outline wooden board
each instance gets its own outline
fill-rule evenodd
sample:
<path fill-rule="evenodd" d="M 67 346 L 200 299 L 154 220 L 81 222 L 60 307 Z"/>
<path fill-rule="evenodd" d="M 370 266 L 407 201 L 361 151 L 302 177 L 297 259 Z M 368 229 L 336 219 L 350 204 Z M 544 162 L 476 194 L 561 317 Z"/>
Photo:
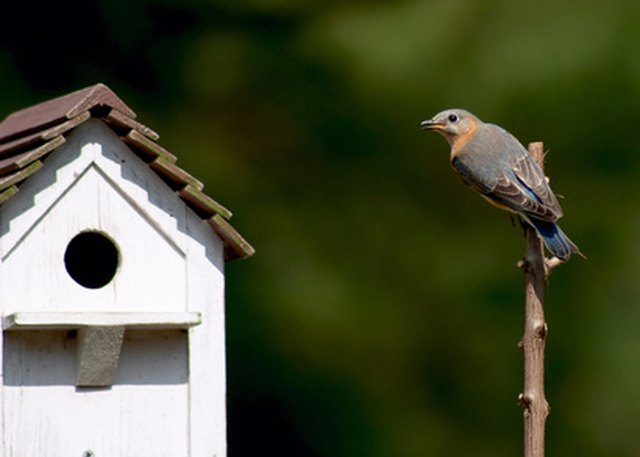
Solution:
<path fill-rule="evenodd" d="M 17 312 L 4 317 L 3 322 L 3 330 L 69 330 L 89 326 L 121 326 L 127 329 L 187 329 L 201 323 L 201 313 L 193 312 L 140 313 L 132 312 Z"/>
<path fill-rule="evenodd" d="M 40 457 L 83 456 L 89 450 L 96 456 L 122 456 L 189 457 L 189 424 L 186 419 L 189 408 L 189 394 L 186 335 L 178 331 L 156 332 L 129 332 L 125 335 L 119 366 L 113 386 L 109 388 L 76 388 L 77 339 L 69 338 L 68 332 L 46 332 L 9 332 L 5 334 L 5 347 L 3 363 L 6 368 L 3 387 L 3 423 L 4 441 L 2 453 L 3 457 Z"/>

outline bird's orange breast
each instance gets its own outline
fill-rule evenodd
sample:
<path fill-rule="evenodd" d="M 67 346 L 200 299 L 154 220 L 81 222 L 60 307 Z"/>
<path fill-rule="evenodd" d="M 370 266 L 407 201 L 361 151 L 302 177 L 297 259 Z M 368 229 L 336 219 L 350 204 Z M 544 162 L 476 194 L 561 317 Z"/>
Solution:
<path fill-rule="evenodd" d="M 462 148 L 475 136 L 477 129 L 477 123 L 474 122 L 469 130 L 463 133 L 456 135 L 453 139 L 452 147 L 451 152 L 452 157 L 457 155 Z"/>

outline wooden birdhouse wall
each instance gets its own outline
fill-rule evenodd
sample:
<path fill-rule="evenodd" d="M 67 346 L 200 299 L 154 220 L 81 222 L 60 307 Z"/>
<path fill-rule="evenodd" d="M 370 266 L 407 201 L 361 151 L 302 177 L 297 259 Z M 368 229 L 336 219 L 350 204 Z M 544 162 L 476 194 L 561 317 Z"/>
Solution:
<path fill-rule="evenodd" d="M 0 396 L 2 407 L 2 455 L 7 457 L 78 456 L 226 456 L 225 433 L 224 264 L 223 242 L 103 121 L 92 118 L 72 131 L 65 144 L 50 154 L 41 170 L 22 185 L 19 192 L 0 208 L 0 306 L 6 322 L 2 340 L 3 380 Z M 146 314 L 167 324 L 150 327 L 137 325 L 125 328 L 124 340 L 113 385 L 97 388 L 77 386 L 78 332 L 46 324 L 47 314 L 61 312 L 108 319 L 111 313 L 137 313 L 144 321 Z M 104 287 L 83 287 L 69 272 L 64 259 L 73 238 L 86 231 L 100 234 L 117 249 L 117 267 L 113 277 Z M 43 323 L 7 331 L 6 318 L 20 314 L 37 316 Z M 88 249 L 91 262 L 107 261 L 100 252 L 93 254 Z"/>
<path fill-rule="evenodd" d="M 0 280 L 13 286 L 0 288 L 0 300 L 8 307 L 17 302 L 22 310 L 40 310 L 45 306 L 52 311 L 73 310 L 110 310 L 169 311 L 184 310 L 186 306 L 186 256 L 189 240 L 189 209 L 174 193 L 99 120 L 92 120 L 74 130 L 65 144 L 48 159 L 46 167 L 25 184 L 19 193 L 3 207 L 0 223 L 0 246 L 3 263 Z M 71 239 L 86 230 L 94 230 L 105 234 L 113 240 L 121 254 L 116 279 L 100 289 L 80 288 L 60 262 Z M 209 247 L 211 258 L 221 257 L 222 245 Z M 198 218 L 192 218 L 198 226 L 203 224 Z M 52 268 L 58 264 L 64 268 Z"/>

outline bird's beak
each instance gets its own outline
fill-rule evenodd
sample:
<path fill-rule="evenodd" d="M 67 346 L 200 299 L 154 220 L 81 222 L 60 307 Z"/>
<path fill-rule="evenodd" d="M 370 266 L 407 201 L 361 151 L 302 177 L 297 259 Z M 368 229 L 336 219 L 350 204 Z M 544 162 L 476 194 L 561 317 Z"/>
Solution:
<path fill-rule="evenodd" d="M 430 120 L 425 120 L 421 122 L 421 129 L 426 131 L 433 130 L 440 130 L 444 127 L 444 123 L 438 122 L 432 119 L 428 119 Z"/>

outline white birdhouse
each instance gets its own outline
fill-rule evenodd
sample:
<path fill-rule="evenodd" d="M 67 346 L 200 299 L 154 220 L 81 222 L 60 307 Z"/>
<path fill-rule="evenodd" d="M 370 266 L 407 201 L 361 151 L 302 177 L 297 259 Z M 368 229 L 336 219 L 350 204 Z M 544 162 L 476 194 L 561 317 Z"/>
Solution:
<path fill-rule="evenodd" d="M 227 223 L 232 213 L 202 192 L 203 184 L 176 165 L 176 156 L 159 146 L 157 133 L 134 120 L 136 116 L 108 87 L 101 84 L 13 113 L 0 124 L 0 303 L 3 321 L 0 408 L 1 457 L 70 457 L 159 456 L 225 457 L 225 420 L 224 261 L 253 255 L 253 248 Z"/>

